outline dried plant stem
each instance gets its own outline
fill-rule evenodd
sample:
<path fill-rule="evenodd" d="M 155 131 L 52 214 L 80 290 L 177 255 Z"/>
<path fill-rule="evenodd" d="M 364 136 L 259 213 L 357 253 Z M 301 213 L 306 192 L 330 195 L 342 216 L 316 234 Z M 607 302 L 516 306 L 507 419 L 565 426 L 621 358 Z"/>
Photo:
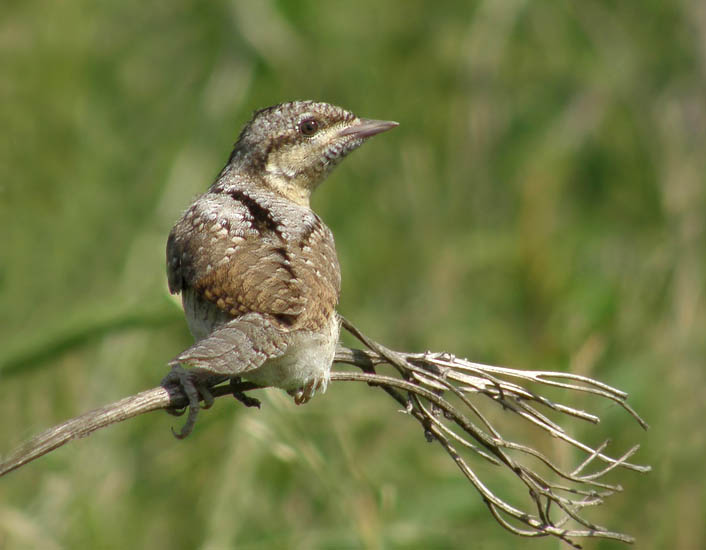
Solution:
<path fill-rule="evenodd" d="M 446 353 L 404 353 L 391 350 L 365 336 L 347 320 L 342 319 L 343 327 L 365 345 L 365 350 L 339 347 L 334 361 L 359 367 L 363 372 L 333 371 L 331 381 L 360 381 L 383 389 L 411 416 L 420 423 L 428 440 L 438 442 L 480 495 L 495 519 L 512 533 L 527 537 L 554 536 L 577 548 L 574 537 L 598 537 L 633 542 L 631 537 L 591 523 L 582 514 L 583 508 L 601 504 L 604 498 L 621 490 L 620 486 L 603 481 L 605 474 L 620 468 L 646 473 L 650 468 L 627 461 L 637 452 L 637 445 L 616 458 L 606 453 L 608 442 L 594 448 L 573 437 L 538 408 L 592 423 L 599 423 L 598 416 L 551 400 L 530 386 L 559 388 L 571 392 L 582 392 L 613 401 L 622 407 L 642 426 L 647 425 L 626 402 L 626 393 L 589 378 L 568 373 L 520 370 L 473 363 Z M 0 477 L 75 439 L 85 437 L 97 429 L 158 409 L 182 409 L 187 406 L 187 399 L 178 388 L 159 386 L 74 418 L 44 432 L 28 441 L 0 462 Z M 584 453 L 582 461 L 569 472 L 533 447 L 504 438 L 472 397 L 481 395 L 484 403 L 531 424 Z M 470 466 L 466 451 L 502 468 L 522 484 L 530 500 L 520 509 L 499 496 L 482 481 Z M 212 397 L 237 394 L 260 388 L 254 384 L 242 382 L 236 385 L 226 383 L 211 387 Z M 378 374 L 375 369 L 386 366 L 394 369 L 391 375 Z M 530 458 L 535 466 L 526 465 L 522 457 Z"/>

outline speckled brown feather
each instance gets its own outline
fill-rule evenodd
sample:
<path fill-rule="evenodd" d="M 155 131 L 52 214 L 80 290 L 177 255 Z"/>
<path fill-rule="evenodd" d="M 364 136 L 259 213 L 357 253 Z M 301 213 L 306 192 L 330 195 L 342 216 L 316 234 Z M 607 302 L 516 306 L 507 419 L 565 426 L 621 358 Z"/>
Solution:
<path fill-rule="evenodd" d="M 264 191 L 245 191 L 242 184 L 218 185 L 196 201 L 173 228 L 168 241 L 168 279 L 171 292 L 178 292 L 189 287 L 234 319 L 251 311 L 268 315 L 275 326 L 290 330 L 318 330 L 329 320 L 336 306 L 340 289 L 340 274 L 333 237 L 330 231 L 312 211 Z"/>

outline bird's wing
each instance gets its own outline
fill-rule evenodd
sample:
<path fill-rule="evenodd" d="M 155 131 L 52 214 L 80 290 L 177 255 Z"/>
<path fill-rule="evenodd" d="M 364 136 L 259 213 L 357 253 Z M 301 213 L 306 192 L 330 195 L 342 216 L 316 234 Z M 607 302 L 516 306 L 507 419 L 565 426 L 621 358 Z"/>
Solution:
<path fill-rule="evenodd" d="M 298 329 L 317 330 L 329 319 L 337 303 L 340 289 L 340 274 L 332 233 L 311 210 L 272 197 L 256 198 L 239 189 L 229 192 L 205 194 L 194 203 L 172 230 L 167 245 L 168 282 L 172 294 L 191 287 L 201 296 L 235 318 L 254 312 L 268 316 L 277 327 L 291 330 Z"/>
<path fill-rule="evenodd" d="M 259 367 L 266 360 L 281 356 L 287 350 L 287 334 L 275 327 L 267 317 L 257 314 L 249 313 L 232 320 L 216 329 L 207 337 L 197 342 L 172 360 L 169 365 L 187 364 L 192 367 L 203 368 L 209 372 L 231 376 L 247 372 Z"/>

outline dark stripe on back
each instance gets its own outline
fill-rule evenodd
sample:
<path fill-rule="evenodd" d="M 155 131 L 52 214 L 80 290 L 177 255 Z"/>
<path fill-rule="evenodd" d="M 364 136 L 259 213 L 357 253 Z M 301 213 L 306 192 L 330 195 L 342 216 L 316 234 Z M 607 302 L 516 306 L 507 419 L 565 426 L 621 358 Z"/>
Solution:
<path fill-rule="evenodd" d="M 243 191 L 237 189 L 228 191 L 230 197 L 244 205 L 247 209 L 252 219 L 253 226 L 260 232 L 267 230 L 281 236 L 280 225 L 275 219 L 271 211 L 259 203 Z"/>

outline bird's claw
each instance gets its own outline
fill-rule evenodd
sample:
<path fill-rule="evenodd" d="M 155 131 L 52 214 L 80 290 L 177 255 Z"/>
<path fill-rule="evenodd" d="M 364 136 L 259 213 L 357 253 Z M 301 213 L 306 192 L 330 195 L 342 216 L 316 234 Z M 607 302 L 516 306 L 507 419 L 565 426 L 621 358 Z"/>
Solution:
<path fill-rule="evenodd" d="M 203 378 L 197 370 L 188 370 L 177 364 L 172 367 L 172 369 L 162 381 L 161 385 L 165 387 L 177 387 L 188 401 L 188 405 L 184 407 L 170 407 L 165 410 L 175 416 L 182 416 L 188 408 L 188 416 L 182 428 L 177 432 L 172 427 L 172 432 L 176 438 L 182 439 L 188 436 L 192 431 L 201 408 L 207 409 L 211 407 L 215 400 L 210 390 L 211 386 L 208 380 Z M 203 400 L 203 406 L 199 403 Z"/>
<path fill-rule="evenodd" d="M 310 401 L 315 395 L 317 390 L 325 391 L 327 382 L 320 379 L 312 379 L 303 387 L 296 390 L 292 390 L 288 392 L 294 399 L 295 405 L 301 405 Z"/>
<path fill-rule="evenodd" d="M 261 403 L 259 399 L 247 395 L 240 389 L 241 377 L 232 377 L 229 381 L 232 395 L 235 399 L 247 407 L 257 407 L 258 409 L 261 407 Z"/>

